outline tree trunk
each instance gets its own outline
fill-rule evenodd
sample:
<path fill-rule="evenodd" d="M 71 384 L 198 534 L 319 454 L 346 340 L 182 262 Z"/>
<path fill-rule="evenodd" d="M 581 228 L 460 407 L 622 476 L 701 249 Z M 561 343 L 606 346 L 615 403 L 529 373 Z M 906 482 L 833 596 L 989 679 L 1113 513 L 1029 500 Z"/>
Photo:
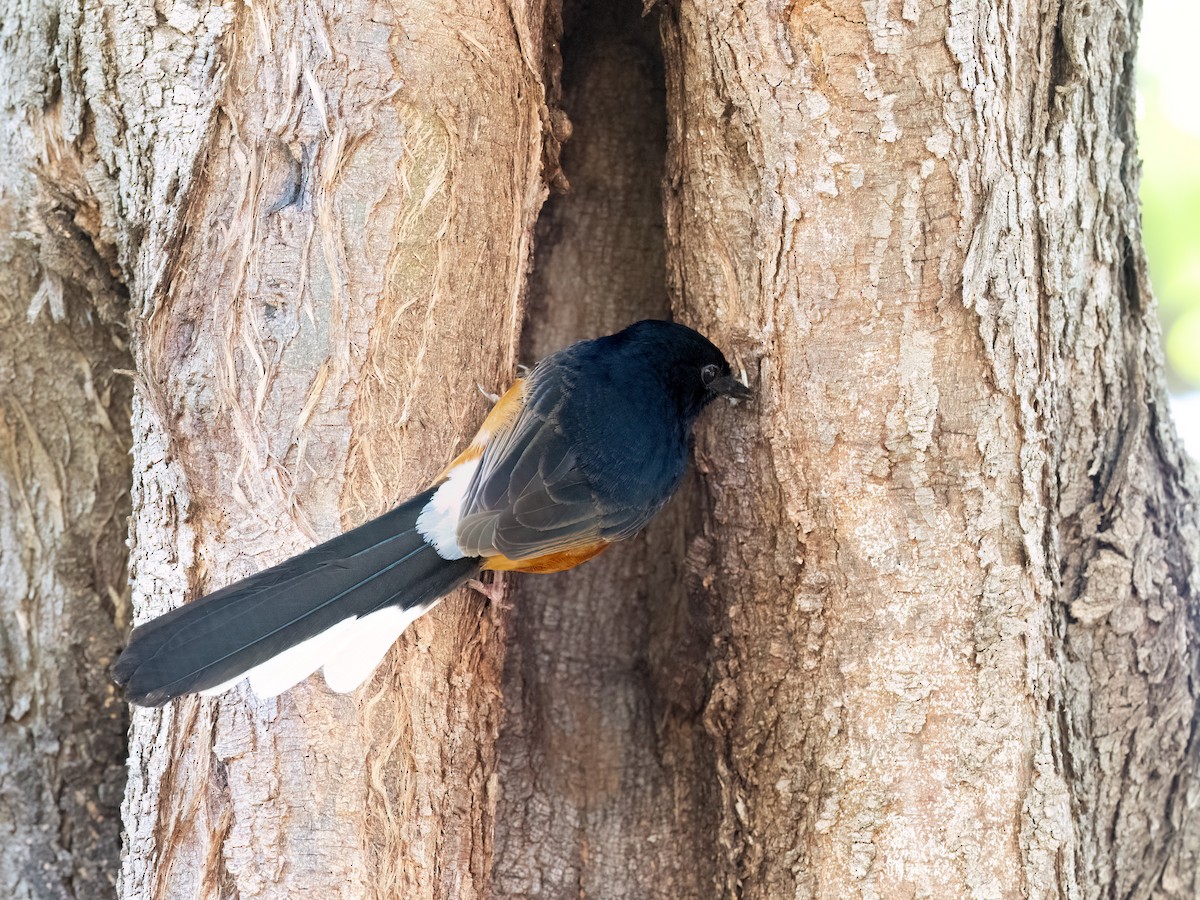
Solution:
<path fill-rule="evenodd" d="M 702 2 L 673 8 L 664 28 L 672 128 L 667 216 L 673 290 L 683 315 L 741 354 L 760 384 L 759 415 L 751 424 L 728 411 L 702 428 L 697 455 L 713 499 L 705 574 L 726 613 L 719 630 L 706 717 L 717 744 L 725 891 L 740 896 L 1180 896 L 1196 896 L 1195 598 L 1196 490 L 1166 414 L 1153 312 L 1139 247 L 1131 65 L 1138 10 L 1071 1 L 1039 10 L 985 4 L 837 3 L 753 11 Z"/>
<path fill-rule="evenodd" d="M 755 404 L 713 407 L 697 432 L 697 475 L 646 533 L 574 572 L 517 580 L 512 621 L 475 595 L 455 595 L 411 630 L 368 686 L 342 697 L 314 679 L 272 701 L 241 693 L 133 713 L 120 892 L 123 897 L 1196 897 L 1197 873 L 1197 488 L 1166 417 L 1154 314 L 1140 251 L 1130 63 L 1140 8 L 1069 1 L 1032 8 L 976 3 L 661 3 L 647 16 L 626 3 L 488 4 L 37 4 L 29 0 L 5 46 L 0 316 L 0 578 L 4 582 L 0 746 L 0 878 L 15 897 L 106 897 L 115 879 L 120 712 L 102 674 L 128 624 L 120 573 L 133 443 L 131 584 L 139 622 L 381 512 L 428 482 L 475 428 L 516 363 L 640 318 L 671 314 L 709 334 L 759 387 Z"/>
<path fill-rule="evenodd" d="M 135 410 L 133 583 L 139 618 L 163 611 L 381 513 L 428 483 L 473 430 L 487 406 L 475 385 L 499 386 L 512 375 L 520 327 L 520 299 L 533 224 L 545 192 L 539 173 L 548 118 L 543 89 L 543 15 L 539 6 L 513 10 L 455 4 L 396 8 L 365 2 L 307 8 L 238 6 L 220 41 L 226 68 L 203 89 L 219 96 L 199 175 L 181 205 L 177 240 L 147 267 L 165 274 L 140 317 L 135 350 L 142 383 Z M 351 696 L 334 695 L 316 678 L 274 700 L 183 700 L 164 709 L 135 711 L 130 742 L 131 770 L 124 811 L 128 840 L 121 887 L 123 897 L 315 896 L 320 897 L 478 896 L 490 872 L 503 627 L 486 604 L 464 592 L 417 625 L 369 685 Z"/>

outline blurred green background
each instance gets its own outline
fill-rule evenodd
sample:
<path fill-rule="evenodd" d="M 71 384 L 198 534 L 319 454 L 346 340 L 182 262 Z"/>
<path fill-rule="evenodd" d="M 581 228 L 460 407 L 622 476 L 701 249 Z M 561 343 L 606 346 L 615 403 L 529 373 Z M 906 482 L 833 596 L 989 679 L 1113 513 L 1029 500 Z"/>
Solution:
<path fill-rule="evenodd" d="M 1200 2 L 1196 0 L 1145 0 L 1138 69 L 1138 132 L 1143 169 L 1141 187 L 1145 246 L 1162 324 L 1169 381 L 1177 425 L 1193 456 L 1200 456 L 1200 64 L 1194 44 L 1200 29 Z"/>

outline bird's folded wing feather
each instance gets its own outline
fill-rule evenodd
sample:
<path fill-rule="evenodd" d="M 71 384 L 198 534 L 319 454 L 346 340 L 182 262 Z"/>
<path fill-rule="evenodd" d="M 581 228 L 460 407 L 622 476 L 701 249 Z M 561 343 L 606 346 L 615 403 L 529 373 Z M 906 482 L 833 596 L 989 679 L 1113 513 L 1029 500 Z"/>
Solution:
<path fill-rule="evenodd" d="M 511 560 L 535 558 L 619 539 L 639 530 L 659 508 L 615 502 L 598 494 L 587 476 L 580 457 L 588 451 L 578 435 L 565 434 L 559 413 L 573 388 L 571 373 L 538 367 L 526 382 L 524 407 L 507 428 L 492 437 L 484 451 L 478 469 L 463 501 L 458 526 L 458 543 L 467 554 L 485 557 L 501 555 Z"/>

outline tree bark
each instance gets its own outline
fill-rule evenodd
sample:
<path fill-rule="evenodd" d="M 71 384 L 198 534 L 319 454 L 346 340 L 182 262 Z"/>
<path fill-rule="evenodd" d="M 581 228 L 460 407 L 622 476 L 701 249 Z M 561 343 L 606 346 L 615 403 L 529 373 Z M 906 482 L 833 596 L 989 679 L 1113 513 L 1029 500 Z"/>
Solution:
<path fill-rule="evenodd" d="M 111 222 L 111 203 L 80 117 L 56 79 L 68 67 L 56 48 L 55 19 L 48 7 L 31 2 L 6 10 L 0 67 L 0 433 L 0 892 L 17 900 L 112 897 L 120 835 L 119 810 L 127 712 L 106 674 L 129 627 L 125 534 L 129 511 L 130 383 L 125 291 L 117 277 L 116 250 L 102 223 Z"/>
<path fill-rule="evenodd" d="M 760 383 L 760 415 L 750 423 L 727 411 L 702 427 L 697 455 L 713 500 L 704 580 L 724 602 L 706 719 L 717 743 L 726 893 L 741 896 L 1192 896 L 1196 894 L 1195 599 L 1191 573 L 1197 557 L 1195 485 L 1166 416 L 1153 313 L 1138 236 L 1131 65 L 1138 10 L 1071 2 L 1040 9 L 972 4 L 810 4 L 748 10 L 700 2 L 674 7 L 664 30 L 672 127 L 667 216 L 673 291 L 682 312 L 743 358 Z"/>
<path fill-rule="evenodd" d="M 235 579 L 382 512 L 433 479 L 454 447 L 469 438 L 487 406 L 475 385 L 498 386 L 513 374 L 521 316 L 520 300 L 532 227 L 545 192 L 539 175 L 548 119 L 543 86 L 543 14 L 539 5 L 501 9 L 486 5 L 395 6 L 364 2 L 304 7 L 237 6 L 214 51 L 225 61 L 203 88 L 221 97 L 208 127 L 199 176 L 181 203 L 176 241 L 144 266 L 165 274 L 140 311 L 135 348 L 142 387 L 135 407 L 133 586 L 140 619 Z M 126 897 L 198 896 L 453 897 L 481 895 L 490 873 L 503 623 L 481 600 L 463 593 L 416 626 L 370 684 L 351 696 L 334 695 L 316 678 L 274 700 L 256 701 L 247 692 L 219 701 L 192 699 L 134 714 L 121 893 Z"/>
<path fill-rule="evenodd" d="M 75 278 L 83 274 L 78 269 L 56 269 L 48 258 L 53 238 L 43 234 L 41 247 L 11 237 L 15 228 L 0 238 L 0 255 L 8 260 L 0 301 L 0 525 L 0 580 L 5 600 L 0 612 L 0 823 L 0 881 L 7 896 L 18 898 L 100 898 L 112 895 L 119 830 L 119 807 L 126 712 L 106 673 L 124 639 L 129 620 L 124 537 L 128 512 L 129 380 L 113 371 L 128 364 L 121 325 L 98 317 L 97 306 L 116 297 L 95 295 Z M 9 223 L 40 214 L 17 201 L 0 213 Z M 36 224 L 70 223 L 71 213 L 59 206 Z M 27 184 L 26 198 L 38 191 Z"/>

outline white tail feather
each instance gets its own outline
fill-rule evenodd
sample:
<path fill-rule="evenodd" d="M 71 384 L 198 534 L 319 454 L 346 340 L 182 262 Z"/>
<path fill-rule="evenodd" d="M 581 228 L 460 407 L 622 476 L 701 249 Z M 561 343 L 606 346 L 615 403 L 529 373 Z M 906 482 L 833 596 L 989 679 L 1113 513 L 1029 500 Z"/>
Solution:
<path fill-rule="evenodd" d="M 292 687 L 317 671 L 326 660 L 338 654 L 352 637 L 357 620 L 353 617 L 338 623 L 332 627 L 290 648 L 247 672 L 252 690 L 260 698 L 274 697 Z"/>
<path fill-rule="evenodd" d="M 352 618 L 343 621 L 321 633 L 224 682 L 200 692 L 201 696 L 217 696 L 248 678 L 255 694 L 262 698 L 273 697 L 294 686 L 317 671 L 327 659 L 336 655 L 351 637 L 358 618 Z"/>
<path fill-rule="evenodd" d="M 241 681 L 246 677 L 245 673 L 238 675 L 231 679 L 209 688 L 202 690 L 198 692 L 200 696 L 209 697 L 216 696 L 223 693 L 231 688 Z"/>
<path fill-rule="evenodd" d="M 347 619 L 234 678 L 200 692 L 202 696 L 210 697 L 223 693 L 245 679 L 249 679 L 252 690 L 260 698 L 274 697 L 294 686 L 323 667 L 327 684 L 335 691 L 345 693 L 353 691 L 367 679 L 405 629 L 435 604 L 403 610 L 397 607 L 387 607 L 363 617 Z"/>
<path fill-rule="evenodd" d="M 365 682 L 409 624 L 431 608 L 432 604 L 403 610 L 396 607 L 389 607 L 371 614 L 356 623 L 354 634 L 349 643 L 345 645 L 339 654 L 328 659 L 323 666 L 324 677 L 330 688 L 341 693 L 351 692 Z"/>

